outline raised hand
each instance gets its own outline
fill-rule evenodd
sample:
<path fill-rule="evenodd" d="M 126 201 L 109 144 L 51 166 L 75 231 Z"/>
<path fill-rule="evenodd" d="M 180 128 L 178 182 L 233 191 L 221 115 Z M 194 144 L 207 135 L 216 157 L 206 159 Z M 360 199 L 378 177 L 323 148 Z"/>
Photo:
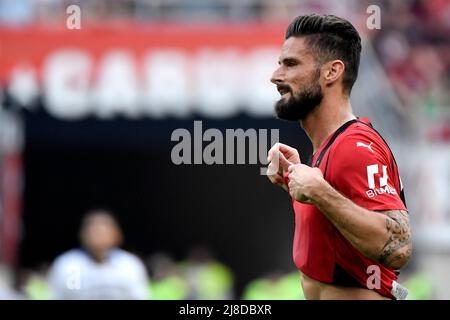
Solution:
<path fill-rule="evenodd" d="M 268 152 L 268 158 L 269 164 L 267 173 L 269 180 L 274 184 L 279 185 L 288 192 L 288 187 L 285 182 L 284 175 L 288 172 L 288 168 L 292 165 L 301 163 L 299 154 L 296 149 L 284 144 L 280 143 L 276 143 Z"/>

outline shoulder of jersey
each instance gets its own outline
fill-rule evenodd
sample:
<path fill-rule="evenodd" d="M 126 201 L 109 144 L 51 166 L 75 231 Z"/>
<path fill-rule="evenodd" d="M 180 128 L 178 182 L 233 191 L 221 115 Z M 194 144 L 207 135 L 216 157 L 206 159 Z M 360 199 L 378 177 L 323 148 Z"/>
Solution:
<path fill-rule="evenodd" d="M 132 263 L 137 263 L 141 264 L 142 262 L 139 257 L 132 253 L 119 248 L 117 248 L 112 251 L 113 258 L 116 259 L 124 261 L 128 261 Z"/>
<path fill-rule="evenodd" d="M 79 262 L 83 260 L 87 259 L 86 254 L 80 249 L 71 249 L 71 250 L 64 252 L 58 256 L 55 260 L 54 265 L 59 265 L 68 263 L 73 262 Z"/>
<path fill-rule="evenodd" d="M 357 123 L 349 128 L 340 136 L 336 139 L 335 149 L 340 149 L 344 148 L 350 152 L 358 152 L 368 153 L 368 155 L 378 153 L 384 154 L 388 154 L 386 145 L 382 138 L 378 134 L 375 130 L 364 124 Z M 349 154 L 350 157 L 353 154 Z"/>

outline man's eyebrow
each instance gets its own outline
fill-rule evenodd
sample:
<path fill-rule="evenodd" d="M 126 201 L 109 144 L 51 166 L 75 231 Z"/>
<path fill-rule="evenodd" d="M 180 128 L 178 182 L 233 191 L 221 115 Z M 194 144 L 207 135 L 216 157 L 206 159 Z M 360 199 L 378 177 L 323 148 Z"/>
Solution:
<path fill-rule="evenodd" d="M 278 64 L 295 63 L 300 63 L 300 60 L 298 58 L 292 57 L 287 57 L 280 59 L 278 62 Z"/>

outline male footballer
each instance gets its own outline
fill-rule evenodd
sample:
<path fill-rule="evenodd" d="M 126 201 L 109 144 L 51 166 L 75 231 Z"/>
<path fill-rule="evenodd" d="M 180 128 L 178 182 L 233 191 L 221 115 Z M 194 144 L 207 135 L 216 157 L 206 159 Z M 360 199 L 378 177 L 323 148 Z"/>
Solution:
<path fill-rule="evenodd" d="M 396 282 L 399 269 L 406 265 L 412 253 L 410 224 L 397 165 L 388 145 L 367 120 L 354 117 L 350 100 L 350 93 L 358 74 L 361 48 L 361 39 L 353 25 L 344 19 L 330 15 L 321 16 L 313 14 L 297 17 L 287 28 L 278 66 L 271 77 L 282 97 L 275 105 L 276 115 L 281 119 L 299 122 L 312 142 L 313 154 L 308 165 L 302 164 L 296 149 L 280 143 L 274 144 L 268 155 L 271 182 L 283 187 L 291 196 L 295 213 L 295 231 L 293 247 L 294 261 L 301 274 L 301 282 L 306 299 L 405 299 L 408 290 Z"/>

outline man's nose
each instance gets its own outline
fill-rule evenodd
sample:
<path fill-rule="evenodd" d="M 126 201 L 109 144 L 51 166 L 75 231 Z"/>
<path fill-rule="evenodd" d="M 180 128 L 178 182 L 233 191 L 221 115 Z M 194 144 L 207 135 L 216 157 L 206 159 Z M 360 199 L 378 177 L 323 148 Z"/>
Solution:
<path fill-rule="evenodd" d="M 283 82 L 284 78 L 284 77 L 280 69 L 282 68 L 278 67 L 273 73 L 270 79 L 271 82 L 275 84 L 277 84 Z"/>

